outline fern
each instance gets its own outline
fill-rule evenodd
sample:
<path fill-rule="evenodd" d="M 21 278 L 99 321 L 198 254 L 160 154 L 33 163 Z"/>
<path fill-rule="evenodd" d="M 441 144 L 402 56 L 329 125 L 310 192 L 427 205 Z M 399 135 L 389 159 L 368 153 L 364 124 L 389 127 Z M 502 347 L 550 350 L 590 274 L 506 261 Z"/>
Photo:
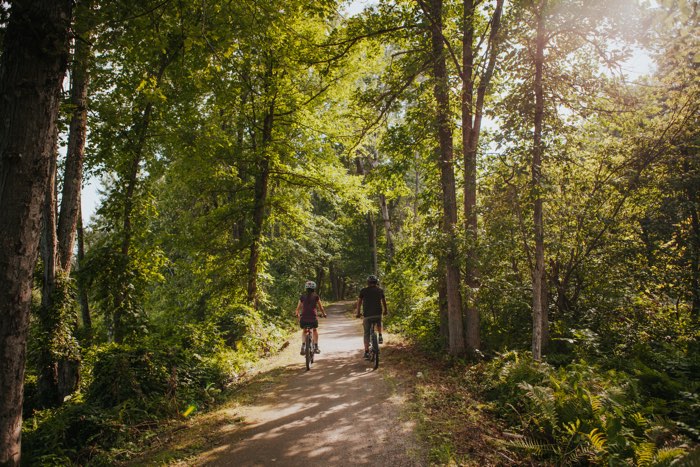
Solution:
<path fill-rule="evenodd" d="M 524 382 L 517 385 L 522 389 L 526 391 L 526 395 L 535 405 L 534 409 L 539 409 L 546 419 L 552 426 L 556 426 L 558 423 L 558 418 L 553 390 L 549 388 L 540 386 L 535 386 Z"/>
<path fill-rule="evenodd" d="M 641 443 L 636 446 L 635 451 L 635 456 L 638 466 L 642 467 L 652 465 L 656 452 L 656 446 L 652 443 Z"/>
<path fill-rule="evenodd" d="M 585 391 L 586 397 L 590 404 L 591 409 L 594 415 L 600 417 L 604 410 L 603 397 L 593 394 L 589 391 Z"/>
<path fill-rule="evenodd" d="M 586 438 L 587 438 L 591 445 L 597 453 L 607 453 L 607 441 L 606 436 L 602 433 L 595 427 L 590 433 L 586 434 Z"/>
<path fill-rule="evenodd" d="M 541 457 L 547 454 L 552 454 L 555 450 L 555 445 L 524 437 L 523 438 L 512 440 L 505 443 L 506 446 L 521 450 L 538 457 Z"/>
<path fill-rule="evenodd" d="M 657 450 L 654 459 L 654 465 L 658 467 L 659 466 L 670 466 L 675 461 L 682 458 L 686 453 L 685 449 L 678 447 L 665 447 Z M 699 458 L 694 465 L 700 465 L 700 460 Z M 685 463 L 680 465 L 686 465 Z"/>
<path fill-rule="evenodd" d="M 577 418 L 575 422 L 564 423 L 563 425 L 565 432 L 571 436 L 573 436 L 579 432 L 581 422 Z"/>

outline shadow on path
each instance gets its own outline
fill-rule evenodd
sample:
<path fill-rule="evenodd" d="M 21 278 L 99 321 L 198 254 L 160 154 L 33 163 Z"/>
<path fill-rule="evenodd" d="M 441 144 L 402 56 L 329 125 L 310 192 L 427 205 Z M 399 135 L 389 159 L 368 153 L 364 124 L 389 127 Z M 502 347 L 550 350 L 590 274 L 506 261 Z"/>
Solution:
<path fill-rule="evenodd" d="M 233 465 L 239 466 L 296 465 L 367 465 L 372 464 L 398 466 L 420 465 L 411 455 L 415 445 L 412 423 L 400 418 L 402 398 L 400 394 L 392 394 L 392 388 L 382 375 L 381 366 L 378 371 L 371 371 L 368 362 L 361 359 L 361 324 L 346 318 L 329 306 L 329 319 L 321 321 L 321 348 L 325 350 L 317 359 L 311 370 L 306 372 L 301 355 L 298 363 L 282 368 L 281 383 L 267 392 L 256 395 L 252 404 L 235 410 L 245 421 L 241 424 L 224 426 L 219 434 L 218 446 L 200 457 L 198 463 L 214 466 Z"/>

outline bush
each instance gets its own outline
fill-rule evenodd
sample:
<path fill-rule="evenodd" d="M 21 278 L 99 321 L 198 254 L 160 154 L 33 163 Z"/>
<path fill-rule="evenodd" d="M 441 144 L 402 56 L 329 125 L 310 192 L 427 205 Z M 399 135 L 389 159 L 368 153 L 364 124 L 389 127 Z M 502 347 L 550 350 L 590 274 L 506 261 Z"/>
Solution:
<path fill-rule="evenodd" d="M 113 344 L 105 347 L 98 353 L 92 373 L 92 381 L 87 391 L 87 400 L 105 408 L 110 408 L 118 405 L 128 400 L 144 400 L 155 395 L 165 395 L 169 384 L 168 378 L 169 374 L 166 364 L 157 354 L 142 347 Z"/>
<path fill-rule="evenodd" d="M 529 355 L 511 352 L 487 364 L 486 374 L 486 395 L 494 401 L 498 413 L 518 431 L 510 446 L 522 449 L 539 459 L 566 465 L 583 462 L 596 464 L 621 465 L 632 461 L 638 465 L 665 465 L 683 456 L 688 442 L 673 423 L 658 417 L 654 405 L 644 405 L 638 381 L 626 373 L 601 370 L 584 362 L 573 364 L 557 369 L 548 365 L 534 362 Z"/>

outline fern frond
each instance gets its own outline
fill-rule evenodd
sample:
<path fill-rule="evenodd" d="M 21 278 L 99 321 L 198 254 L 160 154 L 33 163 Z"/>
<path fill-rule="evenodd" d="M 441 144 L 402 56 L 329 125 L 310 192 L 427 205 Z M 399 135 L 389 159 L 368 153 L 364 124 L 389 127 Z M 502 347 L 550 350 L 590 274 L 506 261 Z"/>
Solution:
<path fill-rule="evenodd" d="M 565 431 L 568 435 L 572 436 L 578 433 L 579 431 L 580 425 L 581 423 L 579 419 L 576 419 L 575 422 L 571 422 L 565 423 L 563 425 Z"/>
<path fill-rule="evenodd" d="M 652 443 L 641 443 L 635 447 L 635 455 L 638 467 L 648 466 L 652 465 L 655 456 L 656 450 L 656 446 Z"/>
<path fill-rule="evenodd" d="M 636 425 L 637 426 L 641 428 L 646 428 L 649 424 L 650 422 L 639 412 L 637 412 L 632 415 L 632 419 Z"/>
<path fill-rule="evenodd" d="M 526 382 L 522 382 L 517 386 L 524 390 L 526 397 L 532 401 L 535 405 L 553 426 L 556 426 L 558 422 L 558 418 L 556 410 L 554 393 L 551 388 L 539 386 L 534 386 Z"/>
<path fill-rule="evenodd" d="M 604 433 L 600 432 L 597 427 L 590 431 L 586 436 L 589 441 L 594 449 L 597 453 L 607 453 L 607 439 Z"/>
<path fill-rule="evenodd" d="M 539 457 L 545 454 L 551 454 L 557 446 L 529 438 L 523 438 L 505 442 L 506 446 L 521 450 Z"/>
<path fill-rule="evenodd" d="M 603 398 L 588 391 L 586 391 L 586 395 L 591 407 L 592 411 L 595 415 L 599 417 L 603 411 L 604 407 Z"/>
<path fill-rule="evenodd" d="M 686 450 L 680 447 L 665 447 L 657 450 L 654 460 L 654 466 L 668 466 L 672 465 L 673 461 L 681 459 L 686 454 Z M 699 458 L 695 465 L 700 465 L 700 460 Z"/>

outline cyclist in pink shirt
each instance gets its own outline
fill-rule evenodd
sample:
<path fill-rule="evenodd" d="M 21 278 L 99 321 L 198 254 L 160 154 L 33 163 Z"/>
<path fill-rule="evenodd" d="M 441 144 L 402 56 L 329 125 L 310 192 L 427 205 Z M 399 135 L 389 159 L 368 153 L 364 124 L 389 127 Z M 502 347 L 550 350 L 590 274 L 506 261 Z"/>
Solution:
<path fill-rule="evenodd" d="M 327 317 L 319 296 L 315 291 L 316 287 L 316 283 L 312 281 L 305 282 L 306 293 L 301 295 L 295 312 L 301 328 L 309 327 L 313 327 L 313 337 L 314 353 L 321 353 L 318 344 L 318 316 L 317 309 L 320 310 L 321 316 Z M 301 354 L 305 355 L 305 334 L 302 330 L 302 341 Z"/>

